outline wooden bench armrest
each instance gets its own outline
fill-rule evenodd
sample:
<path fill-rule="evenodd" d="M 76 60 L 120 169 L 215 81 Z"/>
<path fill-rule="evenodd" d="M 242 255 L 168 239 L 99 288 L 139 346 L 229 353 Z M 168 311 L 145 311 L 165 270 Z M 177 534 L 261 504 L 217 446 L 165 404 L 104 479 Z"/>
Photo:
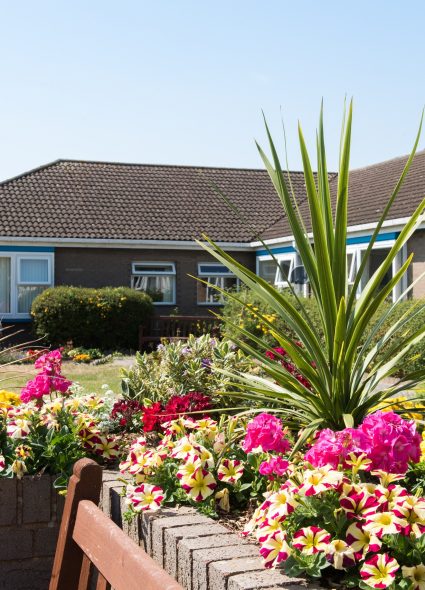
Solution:
<path fill-rule="evenodd" d="M 145 590 L 182 590 L 181 586 L 166 573 L 142 548 L 137 545 L 95 505 L 89 501 L 80 501 L 73 538 L 97 569 L 115 590 L 140 590 L 141 586 Z"/>

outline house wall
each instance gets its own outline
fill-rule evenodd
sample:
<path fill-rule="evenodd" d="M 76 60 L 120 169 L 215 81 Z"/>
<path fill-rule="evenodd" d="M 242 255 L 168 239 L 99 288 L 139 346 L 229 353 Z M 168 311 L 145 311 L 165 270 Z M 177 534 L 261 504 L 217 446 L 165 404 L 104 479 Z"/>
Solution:
<path fill-rule="evenodd" d="M 176 304 L 168 306 L 161 305 L 156 307 L 157 314 L 166 315 L 177 306 L 181 315 L 205 315 L 210 306 L 197 305 L 197 288 L 196 281 L 187 275 L 197 275 L 198 263 L 214 261 L 208 254 L 202 251 L 138 249 L 56 248 L 55 255 L 55 285 L 67 285 L 97 288 L 108 286 L 130 286 L 131 268 L 132 262 L 141 261 L 161 261 L 174 262 L 176 266 Z M 255 252 L 233 252 L 232 256 L 255 272 Z"/>
<path fill-rule="evenodd" d="M 409 284 L 418 278 L 425 270 L 425 230 L 419 230 L 409 239 L 407 246 L 409 256 L 413 251 L 414 255 L 413 260 L 409 272 L 410 273 L 409 280 Z M 425 298 L 425 278 L 422 278 L 413 288 L 413 292 L 412 296 L 415 298 Z"/>

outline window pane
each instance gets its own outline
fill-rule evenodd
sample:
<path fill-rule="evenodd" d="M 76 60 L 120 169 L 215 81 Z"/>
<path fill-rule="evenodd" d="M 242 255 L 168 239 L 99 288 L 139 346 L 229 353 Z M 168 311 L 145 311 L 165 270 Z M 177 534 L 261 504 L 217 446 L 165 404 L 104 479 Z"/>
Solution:
<path fill-rule="evenodd" d="M 1 257 L 0 260 L 0 313 L 10 313 L 10 296 L 11 274 L 11 262 L 10 258 L 5 257 Z"/>
<path fill-rule="evenodd" d="M 20 259 L 20 283 L 32 283 L 37 284 L 44 283 L 48 283 L 49 279 L 48 272 L 48 259 Z"/>
<path fill-rule="evenodd" d="M 274 260 L 260 260 L 258 267 L 258 273 L 260 277 L 266 280 L 269 284 L 274 284 L 275 280 L 277 266 Z"/>
<path fill-rule="evenodd" d="M 44 286 L 30 286 L 18 286 L 18 313 L 24 313 L 29 314 L 31 310 L 32 303 L 36 296 L 47 288 Z"/>
<path fill-rule="evenodd" d="M 291 260 L 285 260 L 279 262 L 280 271 L 278 274 L 278 282 L 287 282 L 289 276 L 289 272 L 291 267 Z"/>
<path fill-rule="evenodd" d="M 223 265 L 219 264 L 199 264 L 199 274 L 205 275 L 220 274 L 233 274 L 228 268 Z"/>
<path fill-rule="evenodd" d="M 169 263 L 163 264 L 160 263 L 156 264 L 150 264 L 136 263 L 132 266 L 135 273 L 145 274 L 175 274 L 175 270 L 174 265 Z"/>
<path fill-rule="evenodd" d="M 174 297 L 175 276 L 167 276 L 161 275 L 157 276 L 149 275 L 144 276 L 132 276 L 132 288 L 145 292 L 151 296 L 154 302 L 159 303 L 173 303 Z"/>
<path fill-rule="evenodd" d="M 224 302 L 224 298 L 222 294 L 213 287 L 216 286 L 224 290 L 238 289 L 238 281 L 236 277 L 216 276 L 209 276 L 204 279 L 211 284 L 211 286 L 198 282 L 198 303 L 221 304 Z"/>
<path fill-rule="evenodd" d="M 369 259 L 368 270 L 368 278 L 370 278 L 384 261 L 389 252 L 389 249 L 372 249 Z M 392 276 L 392 267 L 391 265 L 381 282 L 380 287 L 381 288 L 386 285 L 391 280 Z"/>

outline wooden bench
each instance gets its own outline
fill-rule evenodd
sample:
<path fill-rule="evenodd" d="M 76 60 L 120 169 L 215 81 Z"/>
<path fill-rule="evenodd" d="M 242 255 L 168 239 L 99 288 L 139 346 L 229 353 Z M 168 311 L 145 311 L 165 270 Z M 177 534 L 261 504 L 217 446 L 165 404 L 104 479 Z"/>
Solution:
<path fill-rule="evenodd" d="M 49 590 L 90 590 L 97 574 L 96 590 L 139 590 L 183 590 L 181 586 L 173 579 L 98 508 L 102 479 L 102 468 L 90 459 L 81 459 L 74 466 L 73 474 L 70 479 L 56 551 Z"/>
<path fill-rule="evenodd" d="M 140 326 L 139 331 L 139 350 L 143 350 L 149 344 L 159 343 L 164 339 L 169 341 L 182 340 L 186 340 L 191 333 L 197 336 L 207 333 L 218 337 L 221 323 L 220 319 L 213 316 L 186 316 L 178 315 L 176 316 L 155 316 L 151 318 L 147 326 Z"/>

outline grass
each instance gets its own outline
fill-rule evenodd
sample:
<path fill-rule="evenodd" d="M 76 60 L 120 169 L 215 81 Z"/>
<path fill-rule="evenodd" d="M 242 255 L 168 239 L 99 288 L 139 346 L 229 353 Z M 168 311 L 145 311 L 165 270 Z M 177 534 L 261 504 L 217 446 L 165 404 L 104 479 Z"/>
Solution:
<path fill-rule="evenodd" d="M 64 376 L 74 382 L 78 382 L 87 392 L 91 392 L 102 393 L 102 384 L 107 384 L 115 393 L 119 394 L 121 390 L 121 369 L 123 365 L 117 364 L 91 365 L 79 364 L 72 362 L 63 362 L 63 372 Z M 24 364 L 19 365 L 10 365 L 6 367 L 0 367 L 0 390 L 5 389 L 17 392 L 26 384 L 26 382 L 34 377 L 36 373 L 32 365 Z"/>

